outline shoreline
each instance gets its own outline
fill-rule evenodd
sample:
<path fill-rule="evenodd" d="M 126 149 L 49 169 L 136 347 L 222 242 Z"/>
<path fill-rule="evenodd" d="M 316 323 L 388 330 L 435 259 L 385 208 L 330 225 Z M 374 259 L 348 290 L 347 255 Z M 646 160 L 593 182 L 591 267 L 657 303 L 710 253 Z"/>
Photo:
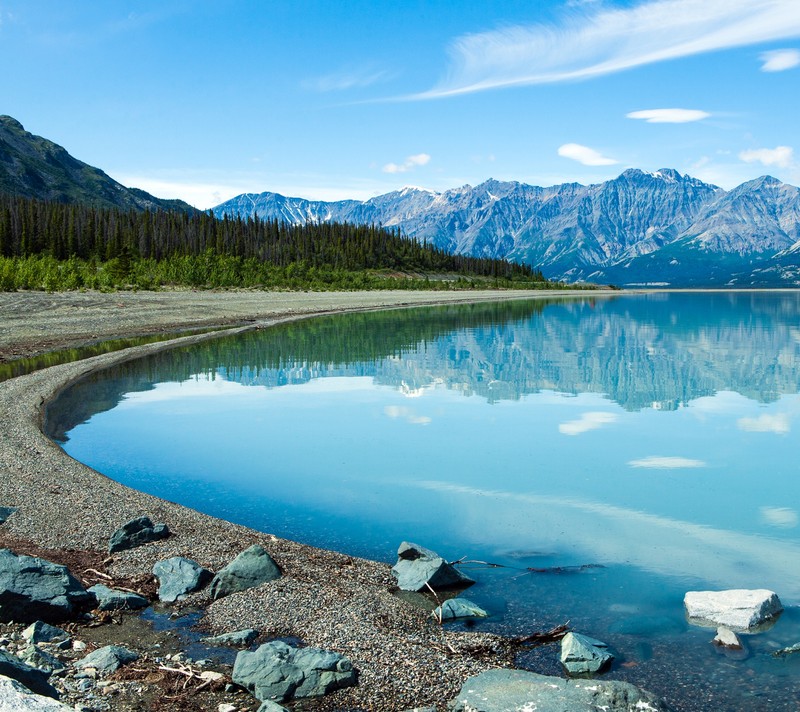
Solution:
<path fill-rule="evenodd" d="M 360 684 L 305 704 L 302 709 L 380 709 L 388 712 L 426 705 L 442 705 L 455 696 L 466 678 L 489 668 L 512 666 L 510 642 L 493 634 L 448 631 L 430 621 L 423 612 L 393 595 L 394 580 L 387 565 L 284 540 L 169 502 L 169 491 L 158 498 L 128 488 L 70 458 L 41 432 L 42 408 L 66 386 L 93 371 L 162 350 L 317 315 L 351 311 L 514 299 L 585 298 L 618 296 L 610 291 L 516 292 L 217 293 L 0 294 L 0 356 L 15 350 L 73 346 L 139 333 L 169 333 L 182 328 L 204 328 L 246 321 L 247 325 L 148 344 L 51 367 L 0 383 L 0 505 L 20 508 L 2 527 L 3 534 L 49 549 L 73 549 L 104 553 L 109 535 L 123 523 L 143 514 L 168 525 L 175 535 L 165 540 L 116 554 L 106 570 L 115 577 L 128 578 L 149 575 L 156 560 L 184 555 L 216 571 L 254 542 L 266 547 L 285 574 L 279 581 L 211 602 L 203 591 L 186 602 L 205 608 L 204 623 L 218 633 L 252 626 L 266 635 L 295 636 L 309 645 L 337 651 L 349 657 L 360 671 Z M 12 305 L 16 316 L 6 318 Z"/>

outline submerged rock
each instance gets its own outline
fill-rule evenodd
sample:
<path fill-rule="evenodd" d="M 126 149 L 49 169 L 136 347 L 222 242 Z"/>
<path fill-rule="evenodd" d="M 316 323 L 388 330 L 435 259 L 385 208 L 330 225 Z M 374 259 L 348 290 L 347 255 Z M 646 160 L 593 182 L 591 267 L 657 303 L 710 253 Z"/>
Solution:
<path fill-rule="evenodd" d="M 114 672 L 124 665 L 139 659 L 138 653 L 121 646 L 109 645 L 102 648 L 97 649 L 82 659 L 75 663 L 75 667 L 84 670 L 92 668 L 97 671 L 98 675 L 103 676 L 108 675 Z"/>
<path fill-rule="evenodd" d="M 101 611 L 120 610 L 135 610 L 147 607 L 149 604 L 149 600 L 141 595 L 134 593 L 110 588 L 102 584 L 96 584 L 87 590 L 97 598 L 97 609 Z"/>
<path fill-rule="evenodd" d="M 282 575 L 280 569 L 272 558 L 262 546 L 256 544 L 243 551 L 233 560 L 216 574 L 210 585 L 210 597 L 215 600 L 239 591 L 245 590 L 276 579 Z"/>
<path fill-rule="evenodd" d="M 784 657 L 795 654 L 800 653 L 800 642 L 795 644 L 776 651 L 772 653 L 773 657 Z"/>
<path fill-rule="evenodd" d="M 259 634 L 258 630 L 252 629 L 245 629 L 243 630 L 202 638 L 203 642 L 211 645 L 215 645 L 239 647 L 248 647 L 255 641 Z"/>
<path fill-rule="evenodd" d="M 606 712 L 628 712 L 635 710 L 642 712 L 669 712 L 669 707 L 654 695 L 627 683 L 617 681 L 569 680 L 520 670 L 504 669 L 493 669 L 467 679 L 453 704 L 452 712 L 504 712 L 530 710 L 538 712 L 576 712 L 584 710 L 602 710 Z"/>
<path fill-rule="evenodd" d="M 153 573 L 159 581 L 158 597 L 163 602 L 171 603 L 181 600 L 191 593 L 201 590 L 214 577 L 212 572 L 202 567 L 196 562 L 190 559 L 182 557 L 173 557 L 157 562 L 153 567 Z"/>
<path fill-rule="evenodd" d="M 426 591 L 429 587 L 435 590 L 454 588 L 466 588 L 476 582 L 463 574 L 433 551 L 409 542 L 402 542 L 398 550 L 398 561 L 392 568 L 392 573 L 397 579 L 397 585 L 401 590 L 410 591 Z"/>
<path fill-rule="evenodd" d="M 331 691 L 356 684 L 357 677 L 350 660 L 340 654 L 315 648 L 295 648 L 279 641 L 274 641 L 260 646 L 255 652 L 243 651 L 237 654 L 232 676 L 233 681 L 249 690 L 259 700 L 276 700 L 280 701 L 298 698 L 323 696 Z"/>
<path fill-rule="evenodd" d="M 464 618 L 484 618 L 490 616 L 487 612 L 468 599 L 459 597 L 457 598 L 449 599 L 435 609 L 431 614 L 432 618 L 442 621 Z"/>
<path fill-rule="evenodd" d="M 581 634 L 568 632 L 561 641 L 561 649 L 560 660 L 562 664 L 569 673 L 574 675 L 598 672 L 610 663 L 614 656 L 608 652 L 606 643 Z"/>
<path fill-rule="evenodd" d="M 716 635 L 712 642 L 716 645 L 734 650 L 742 650 L 743 646 L 737 635 L 727 627 L 721 626 L 717 628 Z"/>
<path fill-rule="evenodd" d="M 22 555 L 18 556 L 7 549 L 0 549 L 0 621 L 32 622 L 37 620 L 54 621 L 63 620 L 70 617 L 77 608 L 93 604 L 95 599 L 65 567 L 39 558 Z"/>
<path fill-rule="evenodd" d="M 169 530 L 166 524 L 153 524 L 151 519 L 146 516 L 141 516 L 130 521 L 125 524 L 113 534 L 109 541 L 109 554 L 133 548 L 155 541 L 166 538 L 169 534 Z"/>
<path fill-rule="evenodd" d="M 16 680 L 0 674 L 0 709 L 4 712 L 74 712 L 75 708 L 63 704 L 49 697 L 36 694 Z"/>
<path fill-rule="evenodd" d="M 0 649 L 0 675 L 10 678 L 17 681 L 36 694 L 58 699 L 58 693 L 48 682 L 49 673 L 29 665 L 16 656 Z"/>
<path fill-rule="evenodd" d="M 745 631 L 764 624 L 775 618 L 783 609 L 778 597 L 774 592 L 763 589 L 750 590 L 736 589 L 719 591 L 691 591 L 686 593 L 684 601 L 686 612 L 690 622 L 698 625 L 710 627 L 724 626 L 734 630 Z"/>

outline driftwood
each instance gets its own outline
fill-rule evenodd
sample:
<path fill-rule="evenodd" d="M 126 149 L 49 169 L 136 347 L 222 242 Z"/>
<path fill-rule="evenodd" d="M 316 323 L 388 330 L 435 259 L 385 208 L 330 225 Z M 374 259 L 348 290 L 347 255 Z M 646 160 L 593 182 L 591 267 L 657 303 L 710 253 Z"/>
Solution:
<path fill-rule="evenodd" d="M 569 622 L 556 626 L 546 631 L 536 632 L 528 635 L 511 638 L 511 642 L 517 645 L 524 645 L 534 647 L 560 641 L 570 630 Z"/>

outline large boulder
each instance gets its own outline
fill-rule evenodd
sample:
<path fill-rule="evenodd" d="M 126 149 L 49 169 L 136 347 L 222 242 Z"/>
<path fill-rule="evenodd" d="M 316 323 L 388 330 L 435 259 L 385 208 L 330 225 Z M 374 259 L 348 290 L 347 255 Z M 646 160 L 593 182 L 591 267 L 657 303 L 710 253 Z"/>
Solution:
<path fill-rule="evenodd" d="M 613 681 L 581 680 L 567 680 L 520 670 L 502 669 L 493 669 L 467 679 L 453 704 L 452 712 L 510 712 L 528 710 L 539 712 L 590 712 L 596 710 L 607 712 L 629 712 L 634 709 L 649 712 L 669 712 L 669 707 L 655 696 L 628 683 Z"/>
<path fill-rule="evenodd" d="M 82 659 L 75 663 L 75 667 L 85 671 L 92 669 L 101 677 L 111 674 L 123 666 L 138 659 L 139 655 L 133 651 L 121 646 L 109 645 L 94 651 Z"/>
<path fill-rule="evenodd" d="M 184 557 L 172 557 L 158 562 L 153 566 L 153 573 L 157 578 L 159 582 L 158 596 L 160 601 L 170 603 L 184 599 L 189 594 L 201 590 L 213 577 L 213 573 L 192 560 Z"/>
<path fill-rule="evenodd" d="M 276 579 L 281 576 L 281 572 L 276 563 L 263 547 L 257 544 L 243 551 L 233 560 L 216 574 L 211 583 L 209 591 L 211 598 L 215 600 L 239 591 L 245 590 Z"/>
<path fill-rule="evenodd" d="M 750 590 L 742 589 L 717 591 L 692 591 L 685 593 L 684 604 L 689 622 L 698 625 L 708 627 L 724 626 L 735 631 L 746 631 L 767 624 L 783 610 L 780 600 L 774 592 L 763 589 Z"/>
<path fill-rule="evenodd" d="M 397 579 L 397 585 L 401 590 L 410 591 L 428 591 L 429 587 L 435 590 L 458 588 L 466 588 L 476 582 L 463 574 L 433 551 L 409 542 L 402 542 L 398 550 L 398 561 L 392 568 L 392 573 Z"/>
<path fill-rule="evenodd" d="M 460 597 L 449 599 L 433 610 L 431 616 L 435 619 L 442 622 L 450 620 L 466 618 L 483 618 L 488 617 L 488 613 L 470 600 Z"/>
<path fill-rule="evenodd" d="M 4 712 L 74 712 L 74 708 L 61 703 L 49 697 L 38 695 L 17 681 L 6 676 L 0 675 L 0 709 Z"/>
<path fill-rule="evenodd" d="M 256 651 L 240 651 L 236 658 L 232 675 L 233 682 L 246 688 L 259 700 L 275 700 L 279 701 L 301 698 L 322 696 L 331 691 L 356 684 L 357 676 L 350 660 L 340 654 L 310 647 L 304 648 L 295 648 L 280 641 L 274 641 L 260 646 Z"/>
<path fill-rule="evenodd" d="M 560 661 L 569 674 L 577 675 L 598 672 L 609 664 L 614 657 L 607 649 L 607 645 L 600 641 L 581 634 L 569 632 L 562 638 L 561 645 Z"/>
<path fill-rule="evenodd" d="M 109 588 L 103 584 L 96 584 L 87 590 L 97 598 L 97 604 L 96 608 L 101 611 L 120 610 L 135 610 L 147 607 L 150 604 L 148 599 L 138 594 L 132 592 Z"/>
<path fill-rule="evenodd" d="M 65 567 L 39 558 L 22 555 L 18 556 L 8 549 L 0 549 L 0 621 L 33 622 L 40 619 L 46 621 L 57 621 L 67 619 L 79 608 L 92 605 L 95 599 Z"/>
<path fill-rule="evenodd" d="M 0 649 L 0 675 L 16 680 L 35 694 L 58 699 L 58 693 L 48 682 L 49 673 L 29 665 L 16 656 Z"/>
<path fill-rule="evenodd" d="M 166 538 L 170 533 L 166 524 L 154 524 L 148 516 L 141 516 L 130 521 L 114 532 L 109 541 L 109 554 L 137 547 L 141 545 Z"/>

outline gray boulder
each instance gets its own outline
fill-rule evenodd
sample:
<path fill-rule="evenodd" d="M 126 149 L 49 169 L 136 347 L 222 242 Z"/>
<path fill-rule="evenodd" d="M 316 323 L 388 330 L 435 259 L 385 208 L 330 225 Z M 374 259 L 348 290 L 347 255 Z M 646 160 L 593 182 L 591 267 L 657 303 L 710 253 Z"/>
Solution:
<path fill-rule="evenodd" d="M 109 540 L 109 554 L 133 548 L 155 541 L 166 538 L 169 534 L 169 530 L 166 524 L 160 524 L 154 525 L 149 517 L 143 516 L 129 521 L 116 531 Z"/>
<path fill-rule="evenodd" d="M 74 708 L 63 704 L 49 697 L 42 696 L 34 693 L 16 680 L 0 675 L 0 709 L 4 712 L 74 712 Z"/>
<path fill-rule="evenodd" d="M 158 596 L 160 601 L 170 603 L 183 599 L 189 594 L 200 590 L 207 585 L 213 576 L 212 572 L 202 567 L 195 561 L 182 557 L 173 557 L 156 562 L 153 568 L 153 573 L 157 578 L 159 582 Z"/>
<path fill-rule="evenodd" d="M 488 613 L 471 601 L 465 598 L 457 597 L 458 598 L 449 599 L 435 609 L 430 615 L 438 620 L 444 621 L 462 618 L 481 618 L 488 617 Z"/>
<path fill-rule="evenodd" d="M 255 641 L 259 634 L 258 630 L 252 629 L 242 630 L 203 638 L 202 641 L 213 646 L 217 646 L 248 647 Z"/>
<path fill-rule="evenodd" d="M 560 660 L 562 664 L 569 673 L 574 675 L 598 672 L 610 663 L 614 656 L 607 651 L 607 645 L 600 641 L 577 633 L 569 632 L 562 638 Z"/>
<path fill-rule="evenodd" d="M 6 522 L 9 517 L 19 509 L 15 507 L 10 507 L 0 506 L 0 525 Z"/>
<path fill-rule="evenodd" d="M 52 563 L 36 557 L 18 556 L 7 549 L 0 549 L 0 621 L 33 622 L 39 619 L 47 621 L 63 620 L 70 617 L 76 609 L 94 604 L 94 598 L 71 574 L 66 567 Z"/>
<path fill-rule="evenodd" d="M 211 583 L 209 591 L 211 598 L 215 600 L 239 591 L 245 590 L 276 579 L 281 576 L 281 572 L 276 563 L 263 547 L 257 544 L 243 551 L 233 560 L 216 574 Z"/>
<path fill-rule="evenodd" d="M 392 569 L 392 573 L 397 579 L 397 585 L 401 590 L 410 591 L 427 591 L 429 586 L 435 590 L 457 588 L 466 588 L 476 582 L 463 574 L 433 551 L 409 542 L 402 542 L 398 550 L 398 560 Z"/>
<path fill-rule="evenodd" d="M 249 690 L 259 700 L 276 700 L 280 701 L 298 698 L 323 696 L 331 691 L 356 684 L 357 676 L 350 660 L 339 654 L 315 648 L 295 648 L 279 641 L 274 641 L 260 646 L 255 652 L 243 651 L 236 656 L 232 677 L 233 681 Z"/>
<path fill-rule="evenodd" d="M 518 670 L 504 669 L 493 669 L 467 679 L 453 704 L 452 712 L 509 712 L 527 710 L 539 712 L 576 712 L 598 710 L 606 712 L 629 712 L 633 710 L 652 712 L 669 712 L 669 707 L 655 696 L 628 683 L 616 681 L 570 680 Z"/>
<path fill-rule="evenodd" d="M 51 675 L 63 672 L 66 668 L 63 662 L 53 655 L 42 650 L 37 645 L 30 645 L 19 655 L 23 661 L 31 666 L 44 671 Z"/>
<path fill-rule="evenodd" d="M 36 621 L 22 631 L 22 636 L 32 644 L 37 644 L 47 642 L 63 641 L 69 639 L 69 634 L 65 630 L 48 624 L 42 621 Z"/>
<path fill-rule="evenodd" d="M 121 646 L 109 645 L 94 651 L 82 659 L 75 663 L 75 667 L 85 671 L 92 669 L 96 670 L 97 674 L 102 677 L 110 674 L 114 672 L 124 665 L 139 659 L 139 655 L 135 652 Z"/>
<path fill-rule="evenodd" d="M 17 681 L 36 694 L 58 699 L 58 693 L 48 682 L 49 673 L 31 666 L 27 664 L 18 657 L 0 649 L 0 675 L 10 678 Z"/>
<path fill-rule="evenodd" d="M 780 600 L 774 592 L 763 589 L 749 590 L 741 589 L 718 591 L 692 591 L 685 593 L 684 604 L 689 622 L 697 625 L 709 627 L 724 626 L 734 631 L 746 631 L 766 625 L 774 621 L 783 609 Z"/>
<path fill-rule="evenodd" d="M 87 590 L 96 597 L 98 602 L 96 608 L 101 611 L 120 610 L 135 610 L 147 607 L 150 604 L 148 599 L 136 593 L 114 589 L 108 587 L 102 584 L 96 584 Z"/>

